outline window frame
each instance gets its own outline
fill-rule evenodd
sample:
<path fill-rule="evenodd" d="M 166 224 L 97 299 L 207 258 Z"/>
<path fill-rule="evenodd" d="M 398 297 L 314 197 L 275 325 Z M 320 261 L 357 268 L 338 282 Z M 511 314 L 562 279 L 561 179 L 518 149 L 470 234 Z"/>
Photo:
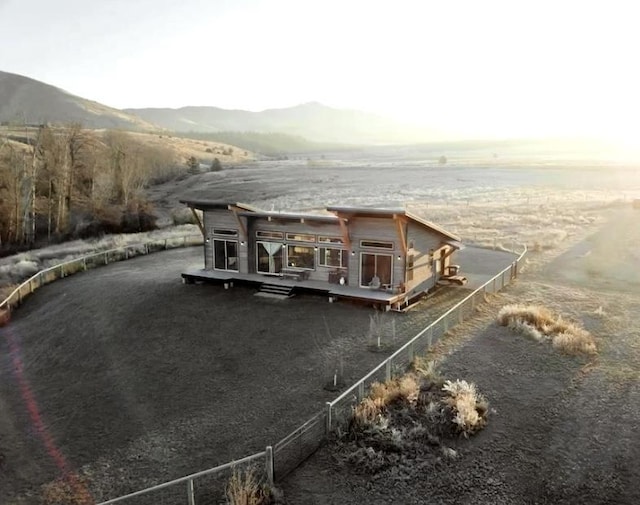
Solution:
<path fill-rule="evenodd" d="M 385 251 L 392 251 L 396 248 L 394 242 L 390 241 L 390 242 L 386 241 L 370 239 L 364 239 L 360 241 L 360 247 L 364 249 L 369 249 Z M 372 244 L 378 244 L 376 245 L 370 245 Z"/>
<path fill-rule="evenodd" d="M 349 256 L 348 251 L 342 248 L 332 247 L 318 246 L 318 266 L 324 268 L 329 268 L 348 269 L 348 260 Z M 325 256 L 322 252 L 326 250 L 332 250 L 340 252 L 340 258 L 339 265 L 331 265 L 323 264 L 323 259 Z"/>

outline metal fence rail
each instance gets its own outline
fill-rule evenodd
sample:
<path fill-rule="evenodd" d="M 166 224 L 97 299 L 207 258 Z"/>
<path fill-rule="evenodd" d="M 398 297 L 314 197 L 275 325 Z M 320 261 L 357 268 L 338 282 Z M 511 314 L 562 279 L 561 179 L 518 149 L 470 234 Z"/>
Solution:
<path fill-rule="evenodd" d="M 452 328 L 472 315 L 477 305 L 482 302 L 487 293 L 495 293 L 502 289 L 517 276 L 519 264 L 526 254 L 527 246 L 513 263 L 475 290 L 430 324 L 397 350 L 370 372 L 331 402 L 326 403 L 327 431 L 346 424 L 350 418 L 352 410 L 365 395 L 370 385 L 374 382 L 383 382 L 390 379 L 394 376 L 404 372 L 415 356 L 423 353 Z"/>
<path fill-rule="evenodd" d="M 187 235 L 173 238 L 160 239 L 138 244 L 133 244 L 89 254 L 49 267 L 38 272 L 17 286 L 0 304 L 0 311 L 5 310 L 11 311 L 22 303 L 25 298 L 44 285 L 76 273 L 101 266 L 162 250 L 199 245 L 203 243 L 202 235 Z"/>
<path fill-rule="evenodd" d="M 334 400 L 326 403 L 325 408 L 273 446 L 269 446 L 263 451 L 232 462 L 99 503 L 98 505 L 109 505 L 125 501 L 129 505 L 203 505 L 222 502 L 228 480 L 234 470 L 251 467 L 258 479 L 272 485 L 275 480 L 281 480 L 315 452 L 327 438 L 332 430 L 346 426 L 351 418 L 353 408 L 363 399 L 374 382 L 383 382 L 403 373 L 416 356 L 422 354 L 445 335 L 454 326 L 473 316 L 478 305 L 485 301 L 486 293 L 497 293 L 518 276 L 519 265 L 527 251 L 526 247 L 514 262 L 467 296 L 417 334 Z M 183 244 L 170 246 L 167 240 L 122 247 L 89 255 L 42 270 L 20 285 L 0 305 L 0 309 L 6 306 L 11 309 L 40 286 L 76 272 L 158 250 L 202 243 L 202 236 L 193 244 L 187 242 L 191 237 L 183 237 Z"/>

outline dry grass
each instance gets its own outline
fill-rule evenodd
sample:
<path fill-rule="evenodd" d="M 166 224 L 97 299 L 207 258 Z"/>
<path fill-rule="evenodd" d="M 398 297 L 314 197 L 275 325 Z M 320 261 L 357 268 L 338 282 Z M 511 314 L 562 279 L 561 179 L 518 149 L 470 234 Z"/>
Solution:
<path fill-rule="evenodd" d="M 250 467 L 244 471 L 234 468 L 232 475 L 227 485 L 226 490 L 227 503 L 230 505 L 267 505 L 270 501 L 269 492 L 256 476 L 255 469 Z"/>
<path fill-rule="evenodd" d="M 447 381 L 442 389 L 447 395 L 443 401 L 452 408 L 454 412 L 453 422 L 457 425 L 461 433 L 467 436 L 476 432 L 483 428 L 487 424 L 488 403 L 484 396 L 478 393 L 475 384 L 463 380 Z"/>
<path fill-rule="evenodd" d="M 8 324 L 10 320 L 10 311 L 7 309 L 0 309 L 0 328 Z"/>
<path fill-rule="evenodd" d="M 394 378 L 383 383 L 377 382 L 372 384 L 370 388 L 370 394 L 357 405 L 353 409 L 352 418 L 356 425 L 362 426 L 366 426 L 378 423 L 382 420 L 388 406 L 397 401 L 403 401 L 413 405 L 417 400 L 420 392 L 420 380 L 415 374 L 409 373 L 400 377 Z"/>
<path fill-rule="evenodd" d="M 46 505 L 92 505 L 95 503 L 87 488 L 87 479 L 74 474 L 65 477 L 46 484 L 42 488 L 42 502 Z"/>
<path fill-rule="evenodd" d="M 497 319 L 498 323 L 539 342 L 549 342 L 557 349 L 567 354 L 574 355 L 582 354 L 593 355 L 597 353 L 596 341 L 591 334 L 576 323 L 563 320 L 561 316 L 557 316 L 547 308 L 536 305 L 525 305 L 513 304 L 502 307 L 498 313 Z"/>

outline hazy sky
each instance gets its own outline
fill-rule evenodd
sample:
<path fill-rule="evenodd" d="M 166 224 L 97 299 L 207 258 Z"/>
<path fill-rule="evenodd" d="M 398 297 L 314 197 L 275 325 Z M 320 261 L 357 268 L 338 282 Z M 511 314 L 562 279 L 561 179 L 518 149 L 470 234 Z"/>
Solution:
<path fill-rule="evenodd" d="M 115 107 L 177 107 L 187 105 L 207 105 L 255 110 L 319 101 L 328 105 L 362 109 L 469 136 L 594 135 L 636 142 L 640 115 L 640 31 L 638 27 L 640 8 L 635 1 L 544 0 L 516 1 L 290 0 L 0 0 L 0 70 L 26 75 Z"/>

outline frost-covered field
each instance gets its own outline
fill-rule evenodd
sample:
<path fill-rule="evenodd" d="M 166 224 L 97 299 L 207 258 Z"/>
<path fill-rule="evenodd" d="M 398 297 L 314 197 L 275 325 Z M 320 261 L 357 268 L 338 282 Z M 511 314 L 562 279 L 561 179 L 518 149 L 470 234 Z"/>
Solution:
<path fill-rule="evenodd" d="M 640 197 L 640 168 L 615 161 L 587 160 L 565 155 L 559 156 L 528 155 L 508 153 L 494 156 L 492 152 L 447 152 L 448 161 L 443 166 L 437 162 L 440 153 L 408 148 L 379 148 L 364 152 L 316 155 L 283 161 L 262 161 L 236 165 L 221 172 L 207 173 L 168 183 L 150 189 L 149 194 L 160 215 L 168 215 L 181 206 L 177 200 L 186 196 L 219 200 L 240 201 L 275 211 L 321 211 L 328 205 L 405 207 L 412 211 L 460 235 L 468 243 L 510 248 L 525 243 L 531 249 L 542 251 L 555 250 L 584 235 L 591 225 L 600 223 L 606 216 L 608 209 L 629 204 L 632 199 Z M 80 241 L 31 252 L 0 260 L 0 286 L 12 284 L 46 266 L 97 250 L 147 240 L 144 236 L 106 237 L 100 241 Z M 154 234 L 154 238 L 198 233 L 197 227 L 168 228 Z"/>

